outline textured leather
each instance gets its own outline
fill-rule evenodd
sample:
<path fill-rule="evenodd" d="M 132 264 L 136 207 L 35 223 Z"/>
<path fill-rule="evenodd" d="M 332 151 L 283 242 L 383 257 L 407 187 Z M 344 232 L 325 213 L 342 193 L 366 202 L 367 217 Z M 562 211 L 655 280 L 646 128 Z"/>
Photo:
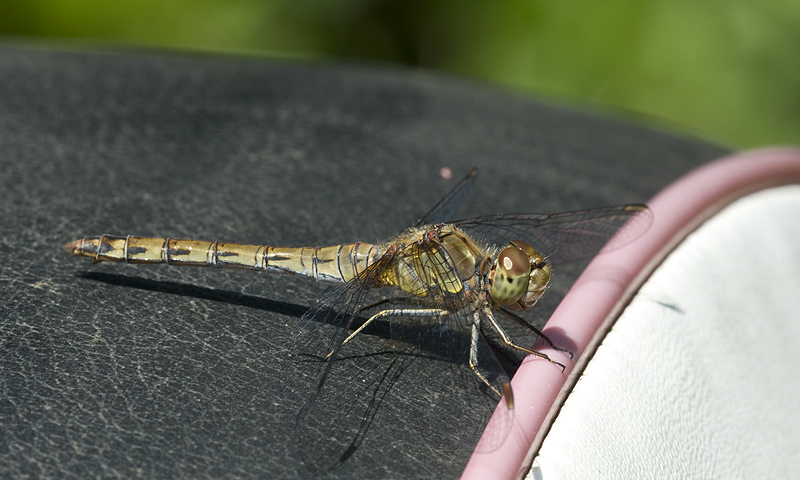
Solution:
<path fill-rule="evenodd" d="M 541 479 L 638 478 L 793 478 L 798 476 L 797 447 L 800 443 L 800 386 L 794 376 L 800 360 L 800 268 L 800 186 L 788 186 L 756 193 L 735 202 L 692 233 L 658 268 L 613 327 L 571 393 L 544 442 L 528 478 Z"/>
<path fill-rule="evenodd" d="M 378 240 L 397 233 L 420 216 L 452 185 L 438 175 L 444 165 L 460 176 L 476 165 L 482 173 L 462 213 L 552 211 L 642 201 L 685 172 L 725 153 L 719 146 L 546 104 L 450 78 L 401 69 L 148 52 L 72 51 L 0 46 L 0 342 L 0 477 L 305 478 L 293 435 L 294 417 L 283 409 L 278 376 L 299 317 L 321 296 L 325 286 L 304 278 L 219 270 L 96 264 L 69 257 L 60 246 L 79 237 L 104 233 L 165 236 L 292 246 Z M 417 400 L 399 387 L 392 390 L 401 403 L 385 402 L 380 413 L 385 429 L 375 422 L 355 455 L 332 475 L 344 478 L 438 477 L 461 469 L 474 446 L 458 441 L 464 427 L 476 424 L 466 408 L 431 420 L 456 449 L 431 446 L 412 427 L 403 405 Z M 435 377 L 418 381 L 432 393 L 427 398 L 450 397 Z"/>

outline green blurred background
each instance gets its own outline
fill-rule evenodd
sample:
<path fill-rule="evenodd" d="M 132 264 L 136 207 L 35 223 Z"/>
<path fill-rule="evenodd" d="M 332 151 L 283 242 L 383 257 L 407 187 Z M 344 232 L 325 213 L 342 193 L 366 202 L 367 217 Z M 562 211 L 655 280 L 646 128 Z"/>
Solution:
<path fill-rule="evenodd" d="M 2 0 L 0 7 L 0 32 L 7 42 L 32 38 L 83 40 L 92 45 L 126 45 L 265 55 L 376 60 L 408 64 L 506 86 L 560 103 L 596 109 L 685 132 L 737 148 L 783 143 L 800 144 L 800 2 L 793 0 L 460 0 Z"/>

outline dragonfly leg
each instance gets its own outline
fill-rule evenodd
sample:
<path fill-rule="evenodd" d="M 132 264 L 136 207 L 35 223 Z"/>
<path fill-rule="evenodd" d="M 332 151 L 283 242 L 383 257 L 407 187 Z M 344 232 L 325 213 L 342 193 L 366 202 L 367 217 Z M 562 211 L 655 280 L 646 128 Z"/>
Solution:
<path fill-rule="evenodd" d="M 470 350 L 469 365 L 472 371 L 493 391 L 499 396 L 502 396 L 502 393 L 488 381 L 484 375 L 477 369 L 478 365 L 478 344 L 480 337 L 480 329 L 479 324 L 475 323 L 472 326 L 471 343 Z"/>
<path fill-rule="evenodd" d="M 552 359 L 547 355 L 543 353 L 527 348 L 520 346 L 513 342 L 509 336 L 498 323 L 494 317 L 490 309 L 487 308 L 485 313 L 492 327 L 500 336 L 505 344 L 511 347 L 530 354 L 537 356 L 561 367 L 562 372 L 565 370 L 566 366 Z M 556 347 L 540 333 L 541 336 L 546 339 L 548 345 L 561 351 L 562 349 Z"/>
<path fill-rule="evenodd" d="M 421 317 L 447 315 L 451 313 L 450 310 L 433 308 L 399 308 L 395 309 L 389 309 L 383 310 L 373 315 L 365 322 L 349 335 L 342 343 L 342 345 L 346 344 L 366 327 L 375 320 L 381 318 L 400 316 Z M 329 353 L 325 358 L 329 358 L 334 352 L 335 350 Z M 389 301 L 387 300 L 374 304 L 373 306 Z"/>
<path fill-rule="evenodd" d="M 574 355 L 570 350 L 557 346 L 545 335 L 538 329 L 530 324 L 523 318 L 510 311 L 500 307 L 500 312 L 509 318 L 513 319 L 513 320 L 537 334 L 550 348 L 566 353 L 573 359 Z"/>

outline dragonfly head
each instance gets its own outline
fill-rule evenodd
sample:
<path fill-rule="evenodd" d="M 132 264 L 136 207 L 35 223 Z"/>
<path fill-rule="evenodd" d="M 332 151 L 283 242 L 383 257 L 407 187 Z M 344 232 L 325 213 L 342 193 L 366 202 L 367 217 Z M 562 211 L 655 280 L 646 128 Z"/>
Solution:
<path fill-rule="evenodd" d="M 496 303 L 512 311 L 522 311 L 534 305 L 544 293 L 550 280 L 551 274 L 551 269 L 544 259 L 532 246 L 520 241 L 511 241 L 509 245 L 499 253 L 490 273 L 490 292 L 493 299 Z"/>

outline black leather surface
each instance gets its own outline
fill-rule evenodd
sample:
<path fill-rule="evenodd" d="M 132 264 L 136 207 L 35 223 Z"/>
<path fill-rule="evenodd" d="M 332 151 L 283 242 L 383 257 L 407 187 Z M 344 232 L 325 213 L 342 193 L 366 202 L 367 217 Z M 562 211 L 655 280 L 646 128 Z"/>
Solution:
<path fill-rule="evenodd" d="M 602 117 L 541 104 L 464 81 L 403 69 L 129 52 L 67 52 L 6 46 L 0 49 L 0 422 L 0 477 L 305 478 L 301 457 L 293 439 L 293 418 L 282 406 L 277 376 L 295 325 L 325 287 L 305 278 L 231 271 L 91 263 L 67 256 L 60 246 L 76 238 L 104 233 L 164 236 L 294 246 L 378 240 L 391 236 L 418 218 L 456 182 L 441 179 L 439 169 L 447 165 L 458 179 L 474 166 L 482 169 L 477 187 L 461 212 L 467 216 L 500 212 L 544 212 L 644 201 L 691 168 L 724 154 L 723 148 Z M 439 451 L 400 422 L 388 430 L 372 429 L 357 452 L 330 475 L 345 478 L 418 478 L 456 475 L 473 447 Z M 457 440 L 460 425 L 453 417 L 436 426 Z"/>

